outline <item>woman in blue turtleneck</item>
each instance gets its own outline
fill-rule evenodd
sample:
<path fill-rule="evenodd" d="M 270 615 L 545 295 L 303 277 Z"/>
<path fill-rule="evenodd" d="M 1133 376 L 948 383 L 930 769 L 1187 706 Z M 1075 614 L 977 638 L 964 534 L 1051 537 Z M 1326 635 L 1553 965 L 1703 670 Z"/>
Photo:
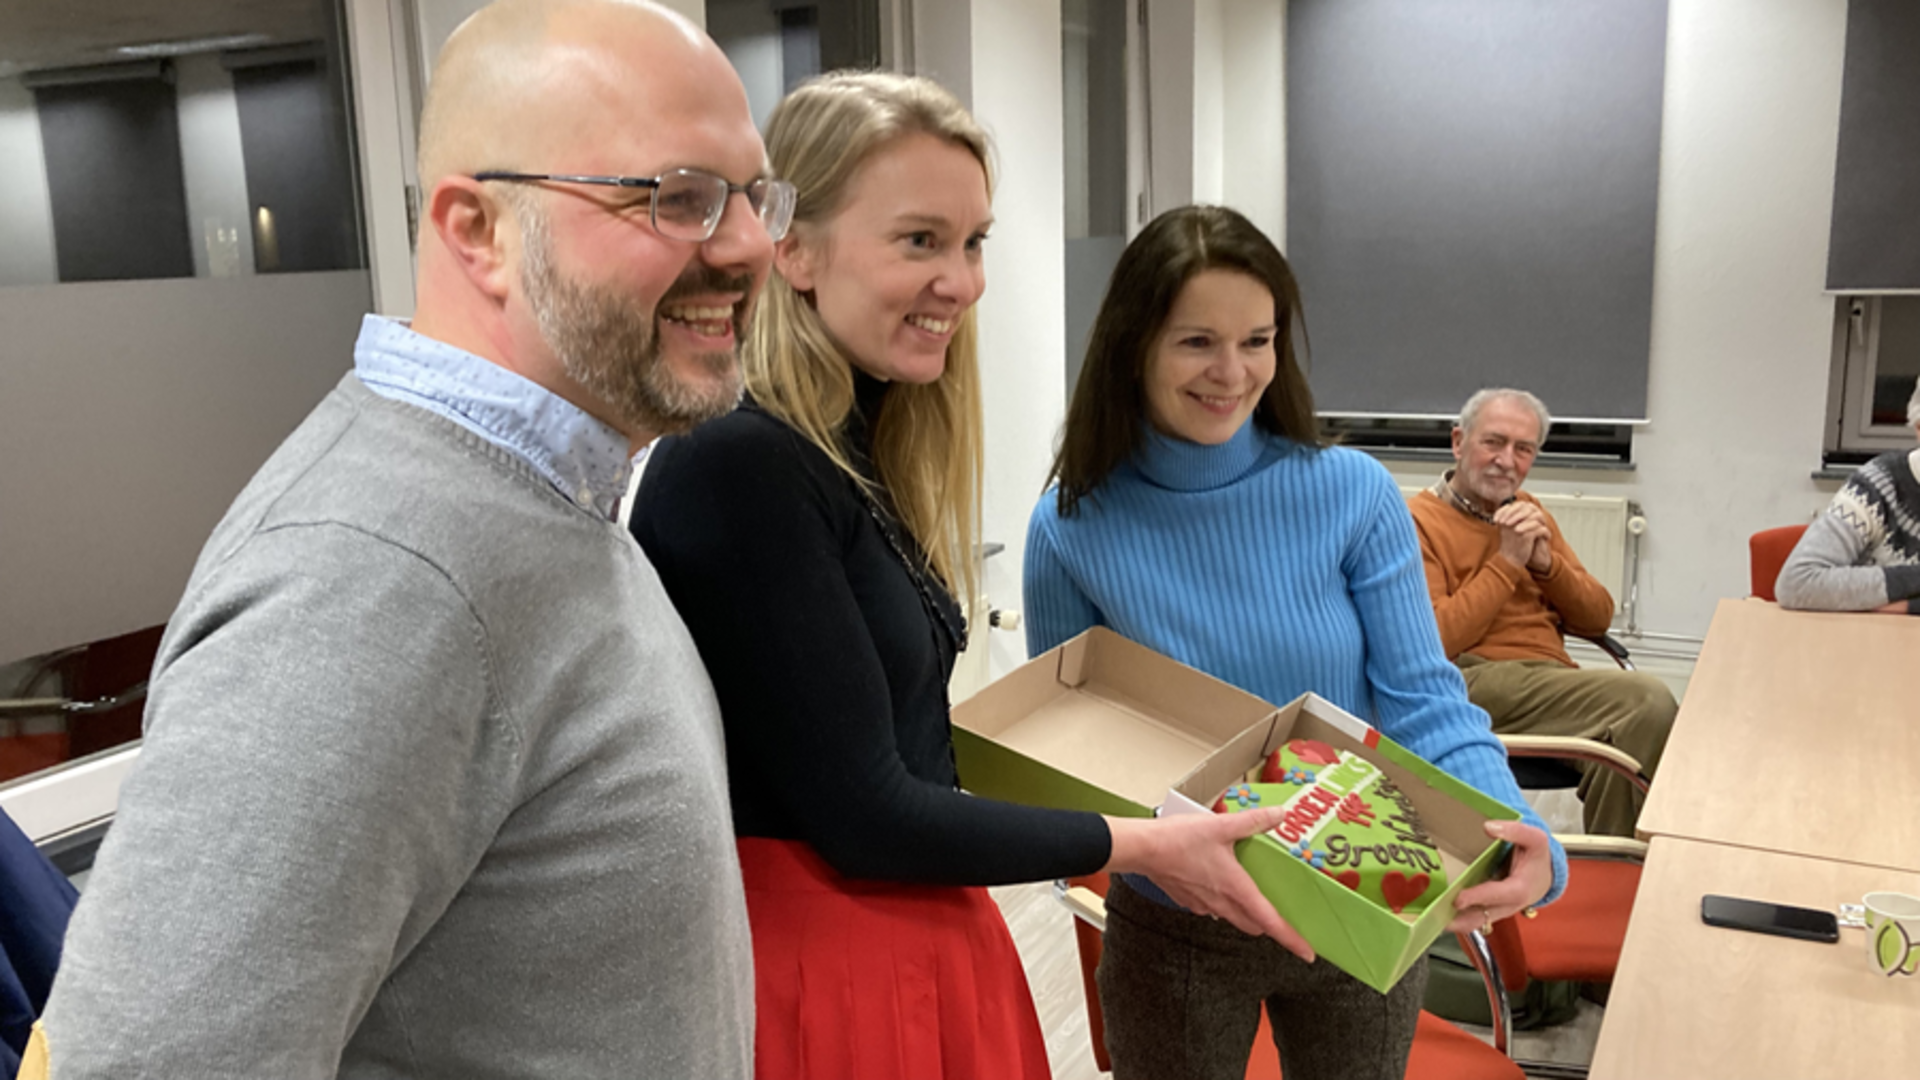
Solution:
<path fill-rule="evenodd" d="M 1459 893 L 1456 929 L 1475 928 L 1556 896 L 1566 881 L 1565 858 L 1523 800 L 1484 713 L 1468 703 L 1462 678 L 1443 653 L 1425 587 L 1416 537 L 1402 495 L 1384 468 L 1362 453 L 1319 446 L 1310 392 L 1292 351 L 1300 309 L 1297 286 L 1280 251 L 1243 216 L 1220 207 L 1186 207 L 1152 221 L 1122 254 L 1092 334 L 1048 490 L 1033 513 L 1024 562 L 1029 649 L 1035 654 L 1100 624 L 1277 704 L 1315 691 L 1453 775 L 1521 810 L 1524 822 L 1488 826 L 1517 849 L 1507 877 Z M 1115 1080 L 1137 1077 L 1242 1077 L 1265 1002 L 1287 1077 L 1400 1077 L 1404 1072 L 1426 976 L 1421 965 L 1384 997 L 1328 964 L 1307 964 L 1275 943 L 1181 909 L 1147 877 L 1119 874 L 1112 884 L 1099 986 Z"/>

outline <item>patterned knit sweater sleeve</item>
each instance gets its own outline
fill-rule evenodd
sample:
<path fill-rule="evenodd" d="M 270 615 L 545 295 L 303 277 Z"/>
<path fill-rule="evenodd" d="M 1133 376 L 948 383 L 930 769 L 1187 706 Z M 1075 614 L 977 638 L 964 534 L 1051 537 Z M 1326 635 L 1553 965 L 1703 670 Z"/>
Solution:
<path fill-rule="evenodd" d="M 1342 563 L 1367 640 L 1367 677 L 1373 691 L 1379 727 L 1386 735 L 1462 781 L 1519 811 L 1524 822 L 1551 833 L 1523 797 L 1485 712 L 1468 702 L 1462 675 L 1445 657 L 1428 595 L 1420 548 L 1403 497 L 1386 469 L 1368 459 L 1359 494 L 1372 504 L 1363 529 L 1357 531 Z M 1554 881 L 1543 903 L 1555 900 L 1565 888 L 1568 870 L 1564 849 L 1550 838 Z"/>
<path fill-rule="evenodd" d="M 1907 600 L 1909 613 L 1920 613 L 1920 481 L 1915 480 L 1920 451 L 1885 454 L 1861 467 L 1808 529 L 1781 570 L 1774 590 L 1781 606 L 1799 610 L 1863 611 L 1878 608 L 1892 601 Z"/>

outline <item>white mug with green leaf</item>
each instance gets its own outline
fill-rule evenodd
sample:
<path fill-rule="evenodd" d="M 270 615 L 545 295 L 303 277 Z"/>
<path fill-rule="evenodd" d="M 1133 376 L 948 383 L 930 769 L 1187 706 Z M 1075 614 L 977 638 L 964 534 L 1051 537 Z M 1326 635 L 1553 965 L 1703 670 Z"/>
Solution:
<path fill-rule="evenodd" d="M 1866 935 L 1870 963 L 1875 971 L 1886 976 L 1914 976 L 1920 969 L 1920 898 L 1897 892 L 1872 892 L 1864 896 Z"/>

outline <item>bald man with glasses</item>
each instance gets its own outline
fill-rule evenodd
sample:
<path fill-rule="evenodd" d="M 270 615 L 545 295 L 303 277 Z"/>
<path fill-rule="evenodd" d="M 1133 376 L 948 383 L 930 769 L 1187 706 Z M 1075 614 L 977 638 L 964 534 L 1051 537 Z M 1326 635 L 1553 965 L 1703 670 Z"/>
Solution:
<path fill-rule="evenodd" d="M 753 1029 L 751 952 L 730 820 L 719 715 L 697 652 L 641 552 L 615 518 L 636 457 L 654 439 L 730 410 L 740 398 L 739 334 L 792 212 L 792 188 L 770 177 L 741 83 L 715 45 L 687 21 L 650 5 L 609 0 L 503 0 L 463 25 L 443 52 L 422 120 L 421 175 L 426 184 L 415 320 L 366 319 L 349 373 L 239 495 L 202 554 L 156 660 L 143 749 L 70 931 L 63 962 L 24 1077 L 517 1078 L 748 1077 Z"/>

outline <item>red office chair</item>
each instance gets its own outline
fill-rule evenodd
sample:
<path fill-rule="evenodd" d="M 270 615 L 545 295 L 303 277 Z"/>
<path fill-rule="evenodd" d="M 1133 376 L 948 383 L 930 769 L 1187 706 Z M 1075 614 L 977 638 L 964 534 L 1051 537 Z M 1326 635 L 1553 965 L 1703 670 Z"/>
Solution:
<path fill-rule="evenodd" d="M 1487 982 L 1494 1007 L 1494 1042 L 1493 1046 L 1424 1010 L 1419 1017 L 1406 1077 L 1416 1080 L 1525 1080 L 1525 1072 L 1507 1056 L 1506 996 L 1501 990 L 1498 961 L 1490 956 L 1479 934 L 1462 935 L 1462 944 Z M 1104 1025 L 1094 975 L 1101 954 L 1108 876 L 1102 872 L 1057 884 L 1057 895 L 1076 915 L 1075 930 L 1082 971 L 1094 1059 L 1101 1072 L 1112 1069 L 1104 1044 Z M 1267 1016 L 1263 1008 L 1247 1072 L 1247 1080 L 1278 1080 L 1282 1075 Z"/>
<path fill-rule="evenodd" d="M 1786 561 L 1806 530 L 1807 525 L 1794 525 L 1768 529 L 1753 533 L 1749 540 L 1751 591 L 1752 596 L 1769 601 L 1776 601 L 1774 589 L 1777 578 Z"/>
<path fill-rule="evenodd" d="M 1511 1025 L 1511 1009 L 1507 995 L 1523 992 L 1530 980 L 1606 984 L 1614 980 L 1648 846 L 1641 841 L 1609 836 L 1561 835 L 1557 838 L 1569 857 L 1568 887 L 1555 903 L 1539 910 L 1534 918 L 1512 917 L 1496 923 L 1484 943 L 1461 936 L 1462 947 L 1484 979 L 1498 985 L 1494 1022 L 1497 1031 Z M 1557 757 L 1600 764 L 1628 778 L 1643 794 L 1649 787 L 1637 761 L 1613 747 L 1583 739 L 1547 736 L 1500 736 L 1511 754 Z M 1585 1077 L 1586 1068 L 1562 1063 L 1520 1060 L 1519 1064 L 1533 1077 Z"/>
<path fill-rule="evenodd" d="M 1462 938 L 1462 947 L 1483 977 L 1497 982 L 1501 990 L 1495 1008 L 1496 1028 L 1512 1023 L 1508 995 L 1523 991 L 1530 980 L 1610 984 L 1614 979 L 1647 848 L 1638 840 L 1598 836 L 1560 836 L 1569 857 L 1569 883 L 1561 898 L 1531 919 L 1511 917 L 1496 923 L 1484 943 Z M 1519 1060 L 1531 1077 L 1586 1077 L 1586 1067 L 1554 1062 Z"/>

